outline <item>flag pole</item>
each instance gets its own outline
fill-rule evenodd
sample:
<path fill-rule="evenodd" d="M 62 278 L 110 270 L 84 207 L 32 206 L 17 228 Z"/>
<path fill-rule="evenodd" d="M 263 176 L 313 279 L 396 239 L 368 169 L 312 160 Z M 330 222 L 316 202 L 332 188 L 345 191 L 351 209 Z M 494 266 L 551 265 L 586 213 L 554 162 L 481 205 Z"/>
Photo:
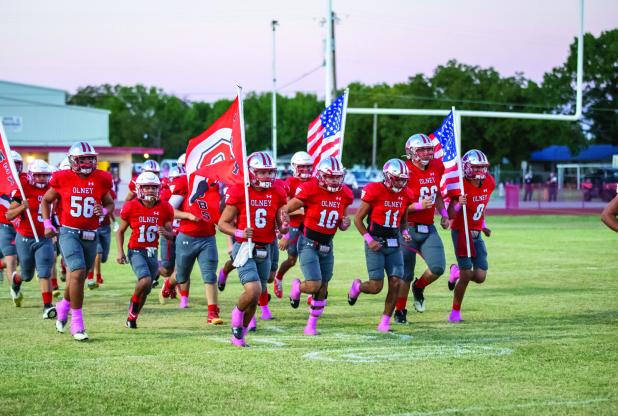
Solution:
<path fill-rule="evenodd" d="M 344 141 L 345 127 L 346 121 L 346 117 L 348 105 L 349 88 L 346 88 L 344 92 L 344 99 L 342 116 L 341 127 L 341 145 L 339 158 L 338 158 L 341 163 L 342 158 Z"/>
<path fill-rule="evenodd" d="M 456 147 L 457 157 L 458 170 L 459 182 L 460 189 L 462 194 L 464 193 L 464 185 L 462 171 L 461 152 L 460 148 L 461 144 L 460 138 L 461 126 L 461 115 L 457 113 L 455 108 L 453 105 L 452 109 L 454 124 L 455 143 Z M 463 205 L 464 233 L 465 231 L 466 241 L 467 257 L 471 257 L 470 246 L 470 239 L 468 223 L 467 216 L 467 209 L 466 205 Z"/>
<path fill-rule="evenodd" d="M 3 146 L 7 153 L 7 157 L 12 176 L 16 179 L 16 183 L 19 191 L 21 193 L 23 200 L 27 199 L 22 186 L 20 178 L 15 165 L 13 159 L 10 154 L 11 150 L 2 124 L 0 121 L 0 133 L 2 141 Z M 35 241 L 39 243 L 39 238 L 30 210 L 26 208 L 26 213 L 34 235 Z"/>
<path fill-rule="evenodd" d="M 249 200 L 249 186 L 250 186 L 247 160 L 247 156 L 245 136 L 243 101 L 242 94 L 242 87 L 237 84 L 237 95 L 239 102 L 239 116 L 242 150 L 243 175 L 244 183 L 245 206 L 247 227 L 251 229 L 251 220 Z M 252 250 L 249 250 L 249 258 L 252 258 Z M 252 241 L 250 237 L 248 241 L 250 245 Z"/>

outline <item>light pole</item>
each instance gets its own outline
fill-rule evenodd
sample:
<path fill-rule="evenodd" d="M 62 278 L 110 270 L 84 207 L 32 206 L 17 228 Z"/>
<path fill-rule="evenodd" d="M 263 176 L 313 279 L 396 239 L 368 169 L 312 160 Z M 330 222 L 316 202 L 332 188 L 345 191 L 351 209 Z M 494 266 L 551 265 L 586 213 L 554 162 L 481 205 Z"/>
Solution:
<path fill-rule="evenodd" d="M 332 70 L 333 63 L 332 56 L 333 43 L 332 40 L 333 35 L 332 18 L 333 20 L 332 11 L 332 0 L 327 0 L 326 23 L 327 35 L 326 33 L 325 52 L 325 107 L 328 107 L 332 101 L 332 91 L 333 87 Z"/>
<path fill-rule="evenodd" d="M 272 79 L 273 83 L 272 90 L 272 148 L 273 156 L 275 164 L 277 163 L 277 130 L 276 107 L 276 96 L 277 92 L 276 85 L 276 42 L 275 44 L 276 36 L 276 28 L 278 25 L 278 20 L 271 20 L 272 30 L 272 75 Z"/>

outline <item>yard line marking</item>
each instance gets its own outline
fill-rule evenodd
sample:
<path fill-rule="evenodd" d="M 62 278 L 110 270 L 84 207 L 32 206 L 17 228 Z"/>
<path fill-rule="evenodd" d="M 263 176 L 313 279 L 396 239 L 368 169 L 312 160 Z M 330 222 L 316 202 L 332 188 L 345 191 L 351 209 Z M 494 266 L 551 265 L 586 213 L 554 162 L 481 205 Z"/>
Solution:
<path fill-rule="evenodd" d="M 611 401 L 616 401 L 616 398 L 596 398 L 585 400 L 551 401 L 530 403 L 526 403 L 500 406 L 476 406 L 461 408 L 451 408 L 425 412 L 411 412 L 396 414 L 396 416 L 426 416 L 450 414 L 465 413 L 473 413 L 485 411 L 493 411 L 521 409 L 538 407 L 557 406 L 585 406 L 591 404 L 606 402 Z"/>

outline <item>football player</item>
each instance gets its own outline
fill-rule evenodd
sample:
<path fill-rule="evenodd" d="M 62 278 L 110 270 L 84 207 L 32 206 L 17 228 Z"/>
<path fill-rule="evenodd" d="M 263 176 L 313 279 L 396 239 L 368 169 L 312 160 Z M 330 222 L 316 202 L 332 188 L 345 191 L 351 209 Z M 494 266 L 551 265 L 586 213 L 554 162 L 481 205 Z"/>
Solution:
<path fill-rule="evenodd" d="M 298 309 L 301 293 L 306 293 L 312 296 L 310 308 L 310 314 L 304 333 L 308 335 L 318 335 L 317 323 L 324 310 L 326 303 L 328 284 L 332 277 L 334 264 L 333 244 L 332 240 L 338 228 L 344 231 L 348 229 L 351 223 L 347 214 L 347 207 L 354 201 L 352 190 L 343 184 L 345 173 L 344 167 L 336 157 L 327 157 L 319 162 L 317 166 L 317 176 L 299 185 L 293 198 L 288 202 L 287 207 L 288 212 L 294 212 L 304 207 L 305 217 L 303 223 L 303 229 L 298 241 L 298 253 L 301 270 L 305 280 L 295 279 L 292 283 L 289 294 L 291 306 Z"/>
<path fill-rule="evenodd" d="M 10 205 L 10 195 L 2 196 L 0 199 L 0 250 L 3 255 L 2 264 L 6 269 L 7 274 L 9 278 L 9 283 L 12 283 L 13 276 L 17 274 L 17 256 L 15 239 L 16 237 L 16 231 L 13 224 L 6 218 L 6 212 Z M 13 160 L 20 180 L 25 179 L 23 171 L 23 160 L 20 154 L 15 151 L 11 151 L 10 156 Z M 12 299 L 15 303 L 15 298 Z"/>
<path fill-rule="evenodd" d="M 151 172 L 155 174 L 159 177 L 160 175 L 160 167 L 159 163 L 154 160 L 150 159 L 142 163 L 142 172 Z M 125 201 L 129 201 L 136 198 L 136 184 L 134 179 L 129 184 L 129 191 L 126 196 Z"/>
<path fill-rule="evenodd" d="M 106 216 L 100 218 L 100 225 L 97 231 L 97 255 L 93 267 L 89 272 L 87 276 L 87 285 L 90 290 L 95 289 L 104 283 L 101 271 L 101 264 L 106 263 L 109 256 L 111 237 L 111 222 L 116 220 L 115 219 L 113 212 L 109 212 Z M 110 194 L 115 202 L 116 199 L 116 194 L 114 190 L 111 190 Z M 96 273 L 96 281 L 94 278 Z"/>
<path fill-rule="evenodd" d="M 440 182 L 444 171 L 444 167 L 441 161 L 433 159 L 434 149 L 431 139 L 423 134 L 415 134 L 408 139 L 405 146 L 407 160 L 406 164 L 410 173 L 408 188 L 415 201 L 410 207 L 408 215 L 408 224 L 411 240 L 403 242 L 404 268 L 404 278 L 400 288 L 396 305 L 395 322 L 402 324 L 407 323 L 407 311 L 406 306 L 411 284 L 414 277 L 417 252 L 421 255 L 428 266 L 421 276 L 414 281 L 412 288 L 415 309 L 419 312 L 425 311 L 424 288 L 440 277 L 444 272 L 446 263 L 443 243 L 434 225 L 434 211 L 437 210 L 442 216 L 440 223 L 444 229 L 448 228 L 448 213 L 445 207 L 440 191 Z"/>
<path fill-rule="evenodd" d="M 44 160 L 36 159 L 28 166 L 27 180 L 22 180 L 22 186 L 26 198 L 18 190 L 14 195 L 11 205 L 6 214 L 6 218 L 11 221 L 16 220 L 16 248 L 21 268 L 21 274 L 15 274 L 11 288 L 11 294 L 16 306 L 21 306 L 23 295 L 21 291 L 21 283 L 31 281 L 36 270 L 39 280 L 39 284 L 43 300 L 43 319 L 52 319 L 56 318 L 56 310 L 52 302 L 53 297 L 52 290 L 51 277 L 55 259 L 53 240 L 44 236 L 43 220 L 40 215 L 40 202 L 49 188 L 49 183 L 52 171 Z M 25 210 L 29 210 L 39 241 L 35 240 L 35 235 Z"/>
<path fill-rule="evenodd" d="M 452 219 L 451 234 L 457 260 L 457 265 L 451 265 L 451 276 L 448 283 L 449 289 L 454 291 L 452 310 L 448 318 L 449 322 L 461 322 L 461 316 L 460 311 L 467 286 L 470 281 L 480 284 L 485 281 L 488 268 L 487 251 L 481 234 L 488 237 L 492 234 L 485 222 L 485 212 L 495 185 L 495 180 L 488 172 L 489 162 L 486 156 L 482 151 L 473 149 L 465 153 L 461 160 L 464 179 L 464 186 L 463 193 L 457 197 L 453 197 L 449 205 L 449 214 Z M 466 206 L 466 214 L 469 232 L 470 256 L 467 255 L 466 238 L 464 228 L 464 221 L 463 206 Z"/>
<path fill-rule="evenodd" d="M 283 294 L 283 278 L 286 272 L 296 264 L 298 256 L 297 242 L 300 234 L 299 228 L 304 218 L 304 211 L 302 207 L 296 212 L 289 213 L 290 221 L 289 232 L 280 239 L 278 246 L 280 250 L 287 251 L 287 260 L 283 261 L 275 277 L 274 284 L 274 290 L 275 294 L 278 298 L 282 298 Z M 288 199 L 292 199 L 299 185 L 307 181 L 312 177 L 313 167 L 313 159 L 307 152 L 299 151 L 294 154 L 291 159 L 292 175 L 286 179 L 288 194 Z"/>
<path fill-rule="evenodd" d="M 169 202 L 175 209 L 175 218 L 180 220 L 176 241 L 175 254 L 176 258 L 175 267 L 175 278 L 180 290 L 180 308 L 187 308 L 189 303 L 189 296 L 190 274 L 197 259 L 205 289 L 205 294 L 208 305 L 207 324 L 219 325 L 223 323 L 220 317 L 216 279 L 218 256 L 215 234 L 216 230 L 215 226 L 219 218 L 220 193 L 218 184 L 204 180 L 204 192 L 193 200 L 189 192 L 187 175 L 174 181 L 174 188 Z M 168 282 L 168 289 L 172 290 Z"/>
<path fill-rule="evenodd" d="M 119 264 L 130 263 L 133 270 L 138 280 L 131 298 L 126 326 L 132 329 L 137 328 L 137 320 L 140 312 L 152 287 L 152 282 L 158 274 L 159 269 L 157 248 L 159 236 L 163 235 L 170 239 L 174 237 L 172 230 L 172 222 L 174 218 L 174 209 L 169 203 L 160 200 L 160 194 L 161 184 L 158 176 L 152 172 L 143 172 L 135 180 L 137 198 L 125 203 L 120 214 L 120 225 L 117 234 L 117 245 L 118 249 L 117 260 Z M 124 233 L 129 226 L 132 230 L 128 246 L 128 258 L 124 253 Z"/>
<path fill-rule="evenodd" d="M 69 147 L 68 156 L 71 169 L 59 171 L 52 176 L 50 187 L 45 194 L 41 203 L 41 212 L 45 229 L 44 233 L 47 239 L 59 233 L 59 242 L 69 273 L 63 299 L 56 304 L 57 314 L 56 328 L 58 332 L 63 333 L 67 324 L 69 309 L 71 313 L 71 332 L 75 340 L 82 341 L 89 339 L 83 321 L 82 309 L 86 274 L 93 265 L 97 250 L 96 231 L 99 225 L 99 217 L 105 216 L 115 208 L 110 192 L 113 186 L 111 174 L 97 169 L 97 153 L 92 145 L 86 142 L 78 142 Z M 51 207 L 56 201 L 61 207 L 61 227 L 58 233 L 51 219 Z"/>
<path fill-rule="evenodd" d="M 618 214 L 618 195 L 613 198 L 603 210 L 601 218 L 603 223 L 608 227 L 614 231 L 618 232 L 618 221 L 616 217 Z"/>
<path fill-rule="evenodd" d="M 407 209 L 412 201 L 412 197 L 408 192 L 407 184 L 409 177 L 409 171 L 404 161 L 397 159 L 390 159 L 383 167 L 384 178 L 382 182 L 372 182 L 365 186 L 362 192 L 360 205 L 353 222 L 365 241 L 365 254 L 369 280 L 364 282 L 359 279 L 354 280 L 348 294 L 348 303 L 354 306 L 360 293 L 378 294 L 383 288 L 385 270 L 388 278 L 388 292 L 386 297 L 383 315 L 376 330 L 387 333 L 390 329 L 390 322 L 397 298 L 400 282 L 403 276 L 404 268 L 402 251 L 400 245 L 400 227 L 402 237 L 406 242 L 410 240 L 406 216 Z M 368 228 L 364 223 L 365 217 L 369 217 Z"/>
<path fill-rule="evenodd" d="M 252 238 L 252 256 L 237 268 L 239 277 L 244 289 L 232 313 L 231 322 L 232 332 L 231 343 L 236 346 L 246 346 L 245 335 L 248 330 L 255 328 L 255 313 L 260 295 L 266 291 L 271 268 L 272 246 L 276 241 L 276 232 L 277 226 L 282 233 L 287 233 L 284 223 L 285 212 L 283 211 L 287 197 L 285 191 L 280 187 L 273 186 L 276 175 L 276 167 L 270 155 L 265 152 L 255 152 L 248 157 L 247 161 L 250 184 L 248 191 L 249 213 L 246 212 L 245 185 L 236 185 L 229 187 L 226 193 L 225 207 L 218 224 L 221 231 L 235 238 L 232 255 L 236 259 L 242 247 L 247 248 L 241 244 Z M 251 227 L 248 227 L 247 214 L 249 215 Z M 241 256 L 248 254 L 241 252 Z"/>

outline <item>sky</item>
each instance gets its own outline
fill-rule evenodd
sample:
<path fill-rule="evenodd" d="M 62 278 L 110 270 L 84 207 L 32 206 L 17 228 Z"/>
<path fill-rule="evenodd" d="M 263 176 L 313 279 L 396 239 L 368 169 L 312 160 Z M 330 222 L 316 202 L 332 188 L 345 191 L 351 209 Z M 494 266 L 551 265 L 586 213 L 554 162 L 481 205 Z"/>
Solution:
<path fill-rule="evenodd" d="M 324 26 L 320 23 L 326 13 L 326 0 L 225 0 L 109 0 L 102 2 L 75 0 L 0 0 L 3 17 L 0 34 L 6 54 L 0 61 L 0 79 L 63 89 L 72 94 L 79 87 L 108 83 L 130 85 L 138 83 L 161 88 L 168 93 L 192 100 L 210 101 L 235 95 L 235 84 L 241 84 L 247 91 L 270 91 L 272 87 L 272 19 L 279 22 L 276 32 L 276 70 L 281 93 L 290 94 L 299 91 L 324 95 L 325 72 L 321 67 L 295 83 L 303 75 L 319 67 L 323 60 Z M 436 67 L 452 59 L 468 64 L 496 68 L 503 76 L 521 72 L 527 77 L 540 82 L 544 73 L 563 63 L 578 30 L 578 0 L 332 0 L 333 9 L 339 18 L 336 28 L 337 87 L 359 80 L 366 84 L 402 82 L 416 73 L 431 74 Z M 585 4 L 585 31 L 597 34 L 618 27 L 618 0 L 587 0 Z"/>

